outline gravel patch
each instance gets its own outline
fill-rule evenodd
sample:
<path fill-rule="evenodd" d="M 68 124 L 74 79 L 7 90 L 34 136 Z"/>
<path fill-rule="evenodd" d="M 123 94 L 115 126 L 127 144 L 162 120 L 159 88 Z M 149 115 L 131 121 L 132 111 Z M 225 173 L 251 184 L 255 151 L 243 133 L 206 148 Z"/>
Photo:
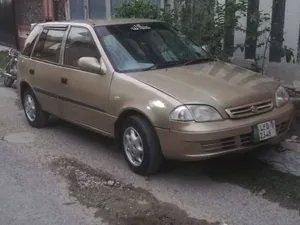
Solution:
<path fill-rule="evenodd" d="M 149 192 L 143 189 L 124 184 L 114 179 L 111 175 L 94 169 L 75 160 L 65 158 L 61 158 L 52 162 L 51 166 L 55 172 L 68 179 L 70 195 L 74 197 L 82 204 L 88 207 L 96 208 L 95 217 L 99 217 L 110 224 L 117 225 L 188 225 L 219 225 L 219 222 L 211 223 L 207 221 L 190 218 L 187 213 L 175 205 L 169 203 L 165 203 L 158 200 Z"/>

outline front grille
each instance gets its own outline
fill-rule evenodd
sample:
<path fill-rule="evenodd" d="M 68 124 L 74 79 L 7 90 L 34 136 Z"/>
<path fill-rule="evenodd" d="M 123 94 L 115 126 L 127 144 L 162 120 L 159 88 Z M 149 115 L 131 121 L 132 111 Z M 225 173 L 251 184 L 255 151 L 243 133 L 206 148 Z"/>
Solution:
<path fill-rule="evenodd" d="M 252 144 L 252 133 L 248 133 L 246 134 L 240 135 L 240 138 L 241 146 L 245 147 L 247 146 L 251 146 Z"/>
<path fill-rule="evenodd" d="M 225 110 L 230 117 L 231 118 L 235 119 L 247 117 L 252 116 L 263 113 L 267 112 L 273 109 L 273 104 L 271 100 L 269 100 L 267 101 L 259 102 L 242 106 L 230 108 Z"/>
<path fill-rule="evenodd" d="M 228 137 L 230 138 L 226 138 L 219 140 L 215 140 L 211 141 L 201 142 L 201 145 L 204 151 L 207 152 L 216 152 L 224 150 L 228 150 L 233 149 L 237 147 L 236 144 L 235 137 Z"/>
<path fill-rule="evenodd" d="M 255 145 L 252 141 L 252 132 L 244 134 L 238 136 L 234 136 L 218 140 L 216 140 L 201 142 L 201 145 L 203 149 L 206 153 L 210 153 L 222 151 L 226 150 L 231 151 L 229 150 L 234 150 L 239 148 L 255 146 Z M 289 125 L 288 121 L 286 121 L 276 125 L 277 133 L 279 135 L 288 130 L 288 125 Z"/>

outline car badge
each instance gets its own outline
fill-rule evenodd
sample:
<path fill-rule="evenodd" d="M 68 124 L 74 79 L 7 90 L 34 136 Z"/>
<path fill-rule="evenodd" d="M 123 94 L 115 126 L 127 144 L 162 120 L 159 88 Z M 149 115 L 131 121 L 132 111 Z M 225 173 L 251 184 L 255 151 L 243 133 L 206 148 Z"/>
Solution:
<path fill-rule="evenodd" d="M 257 113 L 258 111 L 258 109 L 254 106 L 253 105 L 250 109 L 252 113 Z"/>

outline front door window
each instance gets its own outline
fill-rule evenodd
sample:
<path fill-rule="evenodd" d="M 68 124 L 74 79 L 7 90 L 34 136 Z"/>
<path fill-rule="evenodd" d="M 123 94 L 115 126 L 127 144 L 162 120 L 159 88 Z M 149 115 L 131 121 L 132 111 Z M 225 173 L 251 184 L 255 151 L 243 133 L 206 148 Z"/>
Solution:
<path fill-rule="evenodd" d="M 64 65 L 71 67 L 78 68 L 78 60 L 82 57 L 94 57 L 100 60 L 100 54 L 89 30 L 83 27 L 72 27 L 68 36 L 66 43 L 64 58 Z"/>

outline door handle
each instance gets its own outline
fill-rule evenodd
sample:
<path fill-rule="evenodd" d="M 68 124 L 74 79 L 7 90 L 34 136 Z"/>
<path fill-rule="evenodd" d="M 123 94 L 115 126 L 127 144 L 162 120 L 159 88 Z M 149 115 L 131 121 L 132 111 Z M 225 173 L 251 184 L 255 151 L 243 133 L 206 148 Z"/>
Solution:
<path fill-rule="evenodd" d="M 30 69 L 29 72 L 31 75 L 34 75 L 35 72 L 34 69 Z"/>
<path fill-rule="evenodd" d="M 63 84 L 67 84 L 68 79 L 66 78 L 61 78 L 61 83 Z"/>

